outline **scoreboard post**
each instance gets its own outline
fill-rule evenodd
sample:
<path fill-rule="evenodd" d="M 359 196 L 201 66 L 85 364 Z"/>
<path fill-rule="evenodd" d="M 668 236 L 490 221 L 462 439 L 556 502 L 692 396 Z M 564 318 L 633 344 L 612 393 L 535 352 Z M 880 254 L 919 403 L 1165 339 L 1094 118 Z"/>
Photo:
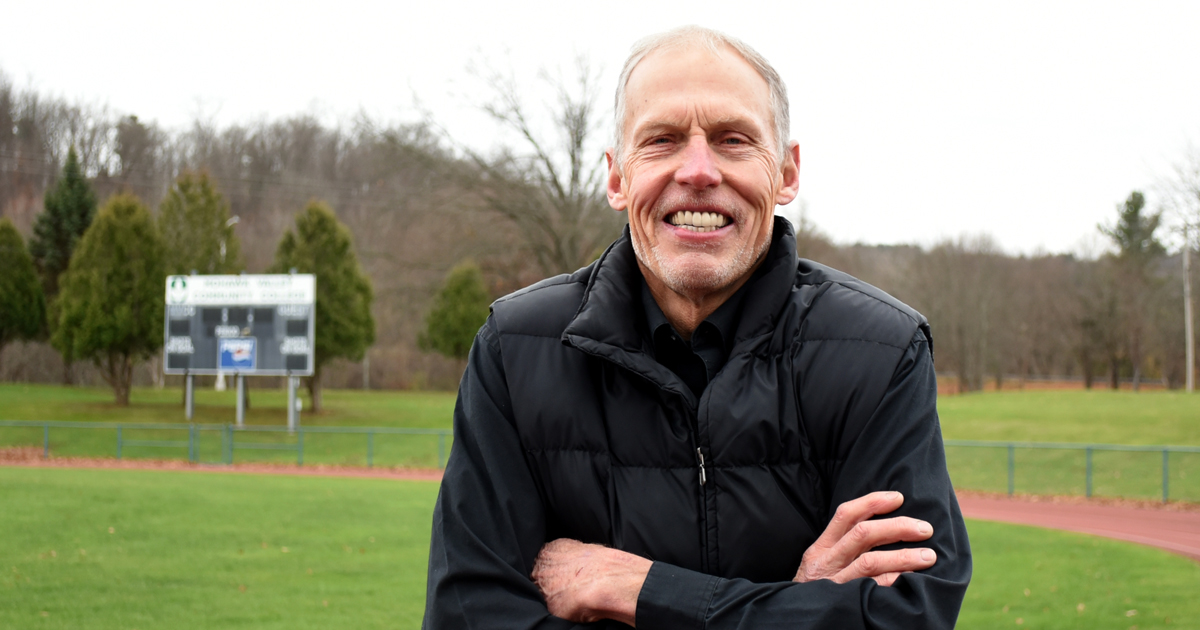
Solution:
<path fill-rule="evenodd" d="M 244 377 L 249 376 L 285 376 L 288 380 L 288 427 L 293 431 L 298 423 L 298 401 L 296 394 L 299 377 L 313 375 L 315 340 L 315 278 L 312 274 L 292 274 L 263 275 L 177 275 L 167 277 L 164 337 L 164 374 L 182 374 L 186 381 L 186 418 L 192 420 L 194 413 L 194 376 L 198 374 L 234 374 L 237 381 L 237 426 L 244 425 Z"/>

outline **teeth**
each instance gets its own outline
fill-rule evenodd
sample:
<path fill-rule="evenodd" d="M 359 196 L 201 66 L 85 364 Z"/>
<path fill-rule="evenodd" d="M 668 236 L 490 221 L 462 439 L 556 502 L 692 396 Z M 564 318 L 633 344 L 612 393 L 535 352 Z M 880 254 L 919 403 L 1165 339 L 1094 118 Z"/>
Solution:
<path fill-rule="evenodd" d="M 672 224 L 692 231 L 704 233 L 713 231 L 729 224 L 729 219 L 720 213 L 704 212 L 681 211 L 672 215 L 670 219 Z"/>

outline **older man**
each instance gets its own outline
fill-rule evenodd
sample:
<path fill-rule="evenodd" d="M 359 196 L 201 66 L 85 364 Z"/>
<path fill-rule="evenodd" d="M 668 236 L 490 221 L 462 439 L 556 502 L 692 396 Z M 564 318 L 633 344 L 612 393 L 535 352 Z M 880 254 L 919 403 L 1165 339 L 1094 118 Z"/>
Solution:
<path fill-rule="evenodd" d="M 918 313 L 869 285 L 798 257 L 790 226 L 772 213 L 797 194 L 799 150 L 788 138 L 788 103 L 781 79 L 763 58 L 739 41 L 709 30 L 689 27 L 650 38 L 636 47 L 618 82 L 616 147 L 608 152 L 608 200 L 614 209 L 628 212 L 629 228 L 593 265 L 499 299 L 474 343 L 455 413 L 456 438 L 434 514 L 425 628 L 567 628 L 598 621 L 597 627 L 680 628 L 952 628 L 972 570 L 966 534 L 947 474 L 935 406 L 936 390 L 928 325 Z"/>

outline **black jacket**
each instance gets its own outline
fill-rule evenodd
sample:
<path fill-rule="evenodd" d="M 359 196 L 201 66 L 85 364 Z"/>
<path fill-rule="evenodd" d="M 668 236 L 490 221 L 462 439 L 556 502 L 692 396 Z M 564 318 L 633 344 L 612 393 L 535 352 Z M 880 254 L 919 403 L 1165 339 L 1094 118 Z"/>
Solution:
<path fill-rule="evenodd" d="M 655 561 L 638 599 L 638 628 L 953 628 L 972 569 L 967 536 L 947 473 L 938 421 L 930 335 L 924 317 L 874 287 L 821 265 L 797 259 L 790 224 L 777 219 L 773 246 L 746 297 L 729 359 L 698 400 L 673 372 L 653 360 L 639 304 L 639 272 L 627 232 L 596 263 L 573 274 L 549 279 L 497 301 L 472 350 L 455 411 L 455 439 L 434 513 L 425 628 L 569 628 L 577 626 L 549 615 L 529 573 L 543 543 L 562 537 L 612 546 Z M 929 545 L 939 554 L 933 569 L 901 576 L 890 588 L 865 579 L 840 585 L 827 581 L 791 583 L 805 549 L 821 534 L 838 504 L 878 490 L 900 490 L 906 499 L 897 514 L 923 518 L 935 527 Z M 626 627 L 610 621 L 593 627 Z"/>

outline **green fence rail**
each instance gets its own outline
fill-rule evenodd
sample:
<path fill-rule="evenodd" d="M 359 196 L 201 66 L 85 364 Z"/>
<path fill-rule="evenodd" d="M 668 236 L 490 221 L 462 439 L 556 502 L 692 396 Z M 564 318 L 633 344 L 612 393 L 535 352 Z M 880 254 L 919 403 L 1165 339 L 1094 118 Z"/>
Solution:
<path fill-rule="evenodd" d="M 1083 474 L 1085 496 L 1092 497 L 1094 493 L 1094 453 L 1101 452 L 1146 453 L 1161 454 L 1161 498 L 1164 503 L 1170 499 L 1171 479 L 1171 454 L 1200 454 L 1200 447 L 1190 446 L 1092 444 L 1084 443 L 1060 443 L 945 440 L 944 443 L 947 448 L 957 447 L 991 449 L 1002 449 L 1006 455 L 1007 483 L 1007 494 L 1012 495 L 1015 491 L 1017 474 L 1016 453 L 1019 449 L 1065 451 L 1074 451 L 1083 453 L 1085 462 Z M 1040 471 L 1035 465 L 1034 472 Z"/>
<path fill-rule="evenodd" d="M 239 428 L 231 424 L 134 423 L 0 420 L 0 445 L 33 446 L 40 439 L 43 457 L 50 457 L 54 437 L 56 452 L 66 455 L 130 457 L 129 449 L 135 449 L 134 456 L 160 451 L 191 462 L 233 464 L 239 457 L 254 458 L 251 452 L 304 466 L 307 456 L 317 461 L 351 462 L 373 467 L 380 464 L 378 441 L 382 439 L 393 465 L 445 465 L 452 436 L 450 429 L 304 426 L 291 433 L 283 426 L 248 426 Z M 1030 494 L 1067 494 L 1160 497 L 1165 502 L 1172 498 L 1172 478 L 1179 485 L 1173 498 L 1200 501 L 1200 447 L 1190 446 L 944 440 L 950 472 L 956 488 L 1016 492 L 1019 481 L 1023 488 L 1035 488 Z M 31 429 L 14 440 L 3 429 Z M 1136 461 L 1114 460 L 1114 453 L 1141 458 Z M 1037 453 L 1060 453 L 1052 457 L 1037 457 Z M 66 435 L 83 430 L 89 437 Z M 342 441 L 330 444 L 329 437 Z M 1119 479 L 1124 468 L 1127 478 Z"/>
<path fill-rule="evenodd" d="M 377 427 L 298 427 L 294 432 L 279 426 L 248 426 L 240 427 L 230 424 L 117 423 L 97 422 L 0 420 L 0 428 L 40 428 L 43 456 L 48 458 L 51 453 L 51 430 L 113 431 L 115 435 L 112 452 L 117 459 L 124 459 L 126 449 L 133 447 L 184 450 L 187 461 L 199 463 L 202 438 L 206 434 L 219 436 L 220 443 L 218 463 L 233 464 L 238 450 L 260 450 L 294 452 L 296 465 L 303 466 L 305 459 L 305 437 L 320 435 L 360 435 L 367 467 L 374 467 L 376 463 L 376 436 L 436 436 L 436 464 L 439 469 L 444 467 L 452 431 L 448 429 Z M 130 432 L 166 432 L 180 439 L 140 439 L 130 436 Z M 103 456 L 109 453 L 89 453 L 84 455 Z M 254 441 L 253 435 L 263 436 Z"/>

